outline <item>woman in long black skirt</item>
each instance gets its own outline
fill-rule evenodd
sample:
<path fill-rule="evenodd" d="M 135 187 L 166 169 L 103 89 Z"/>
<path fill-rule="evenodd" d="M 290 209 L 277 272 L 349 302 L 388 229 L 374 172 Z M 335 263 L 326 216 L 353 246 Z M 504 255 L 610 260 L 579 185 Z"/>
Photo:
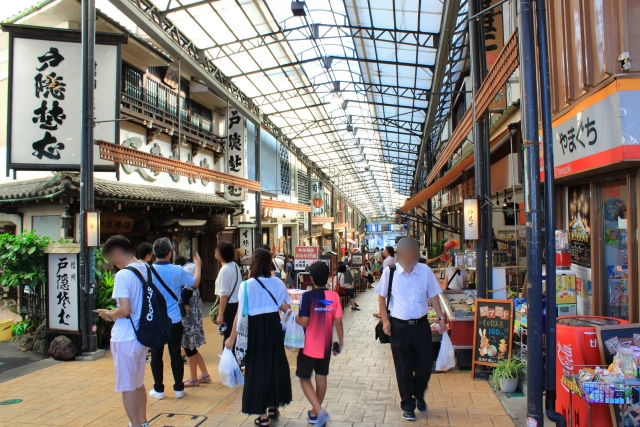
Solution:
<path fill-rule="evenodd" d="M 265 249 L 256 249 L 252 255 L 251 278 L 239 286 L 239 295 L 238 318 L 245 310 L 248 314 L 248 344 L 245 359 L 245 380 L 242 403 L 242 412 L 248 414 L 256 414 L 260 416 L 254 421 L 257 426 L 265 427 L 269 425 L 269 418 L 277 418 L 279 412 L 277 408 L 291 402 L 292 398 L 290 371 L 284 348 L 284 341 L 279 312 L 290 309 L 288 294 L 280 279 L 271 276 L 271 254 Z M 230 337 L 225 342 L 226 348 L 233 349 L 237 336 L 237 320 Z"/>

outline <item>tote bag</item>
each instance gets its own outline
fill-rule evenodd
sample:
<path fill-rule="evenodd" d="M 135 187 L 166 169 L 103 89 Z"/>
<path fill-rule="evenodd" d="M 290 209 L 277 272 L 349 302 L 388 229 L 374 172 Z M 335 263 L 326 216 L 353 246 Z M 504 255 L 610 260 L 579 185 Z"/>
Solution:
<path fill-rule="evenodd" d="M 243 282 L 244 288 L 244 306 L 237 325 L 237 337 L 235 347 L 235 354 L 239 364 L 242 365 L 245 357 L 248 345 L 249 320 L 248 317 L 248 304 L 247 281 Z"/>

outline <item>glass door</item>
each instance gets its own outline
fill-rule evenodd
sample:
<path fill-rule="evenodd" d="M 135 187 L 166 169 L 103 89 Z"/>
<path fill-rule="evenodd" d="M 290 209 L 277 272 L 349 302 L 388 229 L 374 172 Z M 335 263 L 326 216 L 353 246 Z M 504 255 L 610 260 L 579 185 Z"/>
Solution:
<path fill-rule="evenodd" d="M 629 279 L 628 228 L 627 224 L 628 218 L 628 199 L 627 186 L 625 181 L 601 184 L 600 190 L 603 203 L 601 207 L 602 213 L 601 217 L 603 221 L 602 228 L 603 256 L 604 264 L 603 268 L 604 302 L 604 314 L 612 317 L 629 320 Z"/>

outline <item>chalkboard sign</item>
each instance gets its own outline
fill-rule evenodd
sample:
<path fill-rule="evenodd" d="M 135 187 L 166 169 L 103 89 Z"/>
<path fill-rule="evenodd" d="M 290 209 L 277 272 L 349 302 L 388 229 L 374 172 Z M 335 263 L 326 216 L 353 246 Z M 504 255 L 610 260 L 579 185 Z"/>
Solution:
<path fill-rule="evenodd" d="M 475 365 L 494 366 L 501 360 L 510 359 L 512 348 L 512 339 L 514 319 L 513 318 L 513 300 L 476 299 L 474 318 L 474 335 L 472 369 L 472 378 L 475 378 Z"/>
<path fill-rule="evenodd" d="M 628 343 L 632 346 L 640 346 L 640 324 L 620 324 L 614 325 L 596 326 L 596 332 L 602 365 L 610 365 L 613 361 L 618 344 L 623 344 Z M 620 405 L 610 405 L 611 416 L 613 425 L 621 425 L 623 407 Z M 639 412 L 636 405 L 630 405 L 627 409 L 626 417 L 632 420 L 630 425 L 634 425 L 635 417 L 640 416 Z"/>

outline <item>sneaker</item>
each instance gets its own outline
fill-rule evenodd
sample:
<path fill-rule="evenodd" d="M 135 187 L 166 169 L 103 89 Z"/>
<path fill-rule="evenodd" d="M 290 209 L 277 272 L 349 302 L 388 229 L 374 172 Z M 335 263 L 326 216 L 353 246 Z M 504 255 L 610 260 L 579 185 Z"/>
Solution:
<path fill-rule="evenodd" d="M 416 419 L 415 412 L 413 411 L 404 411 L 403 414 L 403 418 L 408 421 L 415 421 Z"/>
<path fill-rule="evenodd" d="M 175 397 L 178 398 L 183 398 L 185 396 L 185 392 L 183 390 L 181 391 L 175 391 Z"/>
<path fill-rule="evenodd" d="M 416 405 L 419 412 L 425 414 L 427 413 L 427 405 L 425 401 L 423 400 L 416 400 Z"/>
<path fill-rule="evenodd" d="M 165 396 L 164 392 L 158 392 L 153 389 L 151 389 L 149 393 L 149 396 L 156 399 L 160 400 L 165 398 Z"/>
<path fill-rule="evenodd" d="M 316 426 L 321 427 L 327 426 L 326 425 L 330 418 L 326 411 L 322 410 L 318 412 L 317 417 Z"/>
<path fill-rule="evenodd" d="M 311 411 L 309 411 L 311 410 L 307 411 L 307 417 L 309 424 L 316 424 L 318 420 L 318 417 L 316 416 L 312 416 L 310 415 Z"/>

